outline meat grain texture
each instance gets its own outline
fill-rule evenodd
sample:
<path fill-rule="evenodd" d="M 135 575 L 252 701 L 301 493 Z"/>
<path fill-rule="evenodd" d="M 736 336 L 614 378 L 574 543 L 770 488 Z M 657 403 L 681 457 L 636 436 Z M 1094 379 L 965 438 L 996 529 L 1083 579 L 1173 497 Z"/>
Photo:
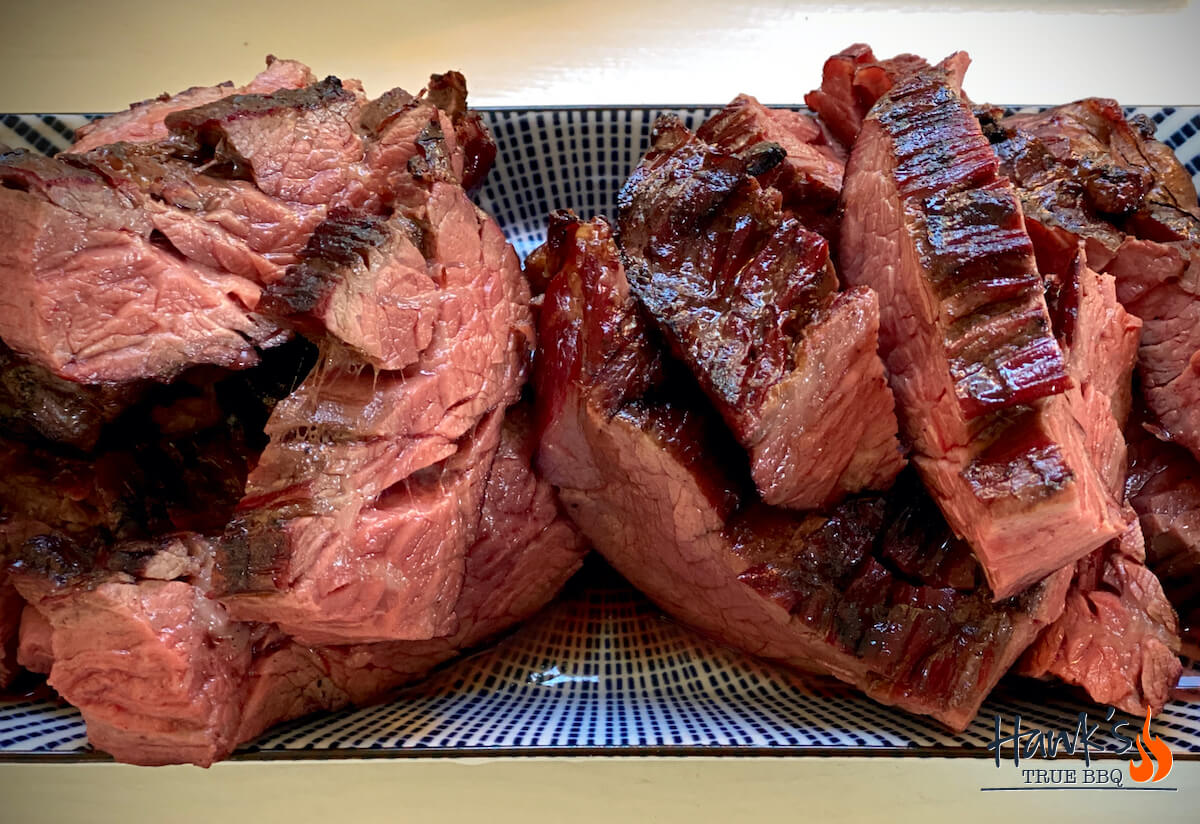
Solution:
<path fill-rule="evenodd" d="M 490 136 L 467 106 L 461 74 L 436 75 L 418 96 L 396 89 L 370 101 L 356 81 L 316 80 L 302 64 L 270 58 L 267 70 L 246 87 L 217 86 L 145 102 L 83 130 L 71 151 L 51 160 L 14 151 L 1 157 L 0 229 L 10 241 L 3 263 L 16 303 L 1 305 L 0 415 L 20 423 L 5 454 L 3 552 L 14 560 L 0 585 L 0 679 L 9 680 L 19 661 L 81 710 L 93 745 L 130 764 L 213 763 L 278 722 L 316 711 L 372 702 L 538 611 L 579 567 L 586 548 L 549 485 L 533 473 L 528 408 L 518 405 L 534 345 L 529 287 L 498 225 L 468 199 L 496 156 Z"/>
<path fill-rule="evenodd" d="M 816 116 L 769 108 L 742 94 L 693 132 L 667 115 L 620 194 L 614 222 L 554 211 L 544 244 L 522 266 L 497 223 L 470 200 L 497 154 L 457 72 L 435 75 L 418 95 L 397 88 L 371 100 L 357 81 L 317 77 L 301 63 L 273 58 L 249 85 L 200 87 L 146 101 L 81 129 L 74 147 L 55 158 L 6 151 L 0 161 L 0 393 L 0 687 L 29 669 L 82 711 L 93 745 L 133 764 L 214 763 L 285 719 L 376 701 L 539 611 L 578 568 L 589 545 L 671 616 L 722 642 L 790 668 L 838 678 L 877 700 L 963 730 L 1006 672 L 1056 680 L 1130 713 L 1162 710 L 1180 676 L 1180 608 L 1187 633 L 1197 608 L 1200 426 L 1195 419 L 1198 208 L 1189 177 L 1148 126 L 1098 98 L 1019 116 L 972 104 L 963 91 L 964 52 L 933 65 L 911 54 L 882 61 L 861 43 L 831 57 L 808 103 Z"/>

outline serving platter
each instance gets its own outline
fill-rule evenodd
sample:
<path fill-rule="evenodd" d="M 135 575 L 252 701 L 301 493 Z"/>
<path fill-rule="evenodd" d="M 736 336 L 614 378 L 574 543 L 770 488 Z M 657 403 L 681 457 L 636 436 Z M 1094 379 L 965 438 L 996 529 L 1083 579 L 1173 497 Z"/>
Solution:
<path fill-rule="evenodd" d="M 311 717 L 275 728 L 236 755 L 236 760 L 420 755 L 671 754 L 882 754 L 990 756 L 998 721 L 1009 732 L 1017 715 L 1026 727 L 1071 731 L 1084 711 L 1097 723 L 1109 713 L 1062 688 L 1010 679 L 1001 684 L 966 731 L 955 735 L 929 720 L 881 706 L 836 682 L 800 676 L 712 643 L 665 617 L 594 558 L 553 605 L 497 644 L 456 661 L 382 705 Z M 496 165 L 477 200 L 495 216 L 522 258 L 543 241 L 547 212 L 568 207 L 585 216 L 614 213 L 617 193 L 647 144 L 656 116 L 672 111 L 693 127 L 716 110 L 715 106 L 480 110 L 500 146 Z M 50 697 L 47 689 L 27 682 L 29 694 L 0 697 L 0 761 L 104 759 L 90 750 L 80 713 Z M 72 131 L 88 119 L 87 115 L 7 115 L 0 118 L 0 144 L 50 153 L 69 145 Z M 1159 138 L 1174 148 L 1195 182 L 1200 185 L 1200 107 L 1132 108 L 1157 122 Z M 1173 703 L 1155 718 L 1155 730 L 1179 757 L 1200 759 L 1200 689 Z M 1184 675 L 1188 686 L 1200 686 L 1194 667 Z"/>

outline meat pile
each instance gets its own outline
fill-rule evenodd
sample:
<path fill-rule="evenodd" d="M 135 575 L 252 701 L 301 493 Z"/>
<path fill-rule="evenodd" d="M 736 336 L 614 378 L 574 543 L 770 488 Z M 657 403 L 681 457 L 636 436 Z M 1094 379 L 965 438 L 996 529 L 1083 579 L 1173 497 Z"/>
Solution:
<path fill-rule="evenodd" d="M 559 211 L 550 217 L 547 243 L 526 262 L 531 282 L 544 285 L 534 379 L 540 468 L 595 549 L 667 612 L 726 643 L 790 666 L 835 676 L 879 700 L 963 729 L 1005 672 L 1057 679 L 1130 713 L 1162 710 L 1181 674 L 1179 625 L 1172 603 L 1195 606 L 1199 559 L 1194 523 L 1200 504 L 1189 382 L 1199 344 L 1192 264 L 1200 213 L 1190 179 L 1147 124 L 1127 121 L 1113 101 L 1088 100 L 1035 115 L 1013 115 L 971 103 L 961 89 L 969 58 L 958 52 L 935 66 L 911 54 L 881 61 L 859 44 L 829 59 L 819 88 L 806 98 L 816 117 L 766 108 L 744 94 L 693 132 L 671 115 L 656 122 L 650 147 L 622 190 L 614 224 Z"/>
<path fill-rule="evenodd" d="M 52 159 L 15 151 L 0 156 L 0 269 L 8 287 L 0 301 L 0 415 L 4 420 L 0 537 L 8 563 L 0 581 L 0 682 L 22 668 L 48 674 L 49 685 L 83 712 L 92 745 L 132 764 L 211 763 L 278 722 L 318 710 L 372 702 L 539 610 L 580 565 L 585 547 L 550 486 L 533 471 L 532 408 L 522 394 L 535 342 L 529 290 L 516 255 L 497 225 L 468 198 L 495 158 L 495 144 L 467 103 L 461 74 L 434 75 L 418 96 L 396 89 L 369 100 L 356 81 L 318 80 L 300 63 L 269 58 L 267 69 L 246 87 L 217 86 L 148 101 L 83 129 L 75 146 Z"/>
<path fill-rule="evenodd" d="M 1200 615 L 1200 210 L 1190 179 L 1150 126 L 1102 99 L 1017 115 L 972 103 L 961 89 L 969 58 L 958 52 L 935 66 L 912 54 L 881 61 L 860 44 L 828 59 L 809 114 L 771 109 L 743 94 L 693 132 L 673 115 L 657 120 L 650 147 L 622 189 L 613 221 L 552 212 L 545 242 L 522 266 L 498 225 L 469 200 L 497 155 L 457 73 L 435 75 L 417 96 L 397 88 L 370 100 L 356 81 L 317 80 L 303 64 L 275 59 L 249 85 L 199 88 L 145 102 L 82 129 L 73 148 L 53 159 L 12 151 L 0 157 L 0 411 L 5 449 L 0 454 L 0 685 L 30 669 L 81 710 L 93 745 L 134 764 L 211 763 L 284 719 L 376 700 L 539 610 L 579 566 L 588 543 L 668 613 L 723 642 L 793 668 L 837 677 L 876 699 L 963 730 L 1006 672 L 1060 681 L 1132 714 L 1163 709 L 1181 675 L 1179 609 L 1190 632 Z"/>

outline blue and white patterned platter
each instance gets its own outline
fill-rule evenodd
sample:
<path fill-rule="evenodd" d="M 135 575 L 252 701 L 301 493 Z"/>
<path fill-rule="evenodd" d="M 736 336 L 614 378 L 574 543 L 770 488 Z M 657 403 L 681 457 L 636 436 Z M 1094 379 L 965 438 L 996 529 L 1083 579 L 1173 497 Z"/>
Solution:
<path fill-rule="evenodd" d="M 666 618 L 598 561 L 589 563 L 559 600 L 498 644 L 452 663 L 387 704 L 312 717 L 280 726 L 234 756 L 240 759 L 422 755 L 702 753 L 706 754 L 879 753 L 992 757 L 985 747 L 994 737 L 996 716 L 1044 729 L 1074 729 L 1080 711 L 1100 722 L 1106 712 L 1062 689 L 1012 680 L 1000 686 L 965 733 L 952 735 L 932 721 L 881 706 L 838 683 L 798 676 L 712 643 Z M 614 213 L 617 193 L 646 146 L 656 116 L 671 110 L 693 127 L 716 109 L 632 107 L 482 110 L 499 146 L 499 157 L 478 201 L 496 217 L 522 257 L 543 241 L 547 212 L 570 207 L 585 216 Z M 73 708 L 46 698 L 44 689 L 33 697 L 0 698 L 0 760 L 92 759 L 81 717 Z M 72 130 L 88 120 L 85 116 L 10 115 L 0 117 L 0 143 L 50 153 L 69 145 Z M 1200 184 L 1200 108 L 1137 108 L 1158 123 L 1158 136 L 1179 153 L 1194 181 Z M 1200 757 L 1200 701 L 1174 703 L 1155 719 L 1156 732 L 1182 757 Z"/>

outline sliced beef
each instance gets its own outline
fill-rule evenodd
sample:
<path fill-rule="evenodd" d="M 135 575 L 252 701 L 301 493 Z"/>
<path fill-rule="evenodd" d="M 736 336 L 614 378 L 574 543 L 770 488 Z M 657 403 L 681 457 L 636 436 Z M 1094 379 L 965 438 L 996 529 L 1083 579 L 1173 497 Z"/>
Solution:
<path fill-rule="evenodd" d="M 192 159 L 204 159 L 232 175 L 250 180 L 265 194 L 282 202 L 348 208 L 365 207 L 369 195 L 356 175 L 366 152 L 366 139 L 356 126 L 357 113 L 366 101 L 357 86 L 329 77 L 298 89 L 282 89 L 269 94 L 235 95 L 169 115 L 165 122 L 173 138 L 183 144 L 182 151 Z"/>
<path fill-rule="evenodd" d="M 11 575 L 28 605 L 18 652 L 17 615 L 2 624 L 4 678 L 14 651 L 83 712 L 93 744 L 131 763 L 212 763 L 244 737 L 242 709 L 251 688 L 250 727 L 300 712 L 272 672 L 295 684 L 303 661 L 335 661 L 344 702 L 369 700 L 540 607 L 578 565 L 584 548 L 546 485 L 532 476 L 529 423 L 505 412 L 520 396 L 533 343 L 530 297 L 518 259 L 499 228 L 465 194 L 486 175 L 496 150 L 479 117 L 466 109 L 466 83 L 458 73 L 436 75 L 417 97 L 397 89 L 369 102 L 355 81 L 288 82 L 289 73 L 271 66 L 281 81 L 164 99 L 94 128 L 79 152 L 48 159 L 12 153 L 1 161 L 0 223 L 19 243 L 8 245 L 17 291 L 0 311 L 6 403 L 29 425 L 28 443 L 0 452 L 3 548 L 21 557 Z M 143 284 L 151 264 L 169 266 L 157 295 Z M 357 644 L 324 651 L 309 644 Z"/>
<path fill-rule="evenodd" d="M 37 538 L 27 543 L 13 576 L 28 605 L 21 623 L 19 659 L 30 670 L 48 672 L 50 684 L 83 712 L 92 744 L 124 761 L 141 764 L 192 763 L 206 765 L 229 755 L 236 743 L 253 738 L 274 723 L 314 711 L 377 700 L 458 653 L 512 626 L 546 604 L 580 565 L 586 548 L 576 530 L 560 513 L 553 489 L 532 473 L 533 431 L 527 409 L 517 407 L 498 425 L 482 424 L 499 437 L 489 457 L 474 456 L 473 470 L 482 474 L 481 500 L 470 528 L 464 587 L 455 600 L 456 626 L 448 636 L 428 641 L 309 648 L 274 629 L 233 621 L 221 603 L 211 597 L 212 548 L 209 542 L 186 532 L 153 541 L 83 546 L 62 538 Z M 437 506 L 458 504 L 460 491 L 449 485 L 425 499 Z"/>
<path fill-rule="evenodd" d="M 463 168 L 460 175 L 461 185 L 470 192 L 482 184 L 495 160 L 497 152 L 496 145 L 478 113 L 467 109 L 467 88 L 464 76 L 455 70 L 442 74 L 432 74 L 428 88 L 428 101 L 449 117 L 454 127 L 457 141 L 463 153 Z"/>
<path fill-rule="evenodd" d="M 289 265 L 295 262 L 317 226 L 329 215 L 327 205 L 283 201 L 262 192 L 240 172 L 215 165 L 211 159 L 177 156 L 180 150 L 175 144 L 119 144 L 100 147 L 82 155 L 60 155 L 58 161 L 95 172 L 146 218 L 159 245 L 177 253 L 181 257 L 260 285 L 277 281 Z"/>
<path fill-rule="evenodd" d="M 1130 503 L 1139 516 L 1149 566 L 1159 578 L 1168 597 L 1179 613 L 1184 632 L 1194 640 L 1200 632 L 1200 465 L 1188 451 L 1153 436 L 1143 425 L 1144 417 L 1138 415 L 1127 429 L 1129 444 L 1129 466 L 1126 489 Z"/>
<path fill-rule="evenodd" d="M 607 225 L 600 221 L 584 223 L 560 214 L 552 225 L 545 257 L 550 279 L 539 321 L 541 351 L 535 373 L 539 411 L 539 467 L 558 488 L 565 507 L 587 538 L 619 571 L 669 613 L 724 642 L 791 666 L 836 675 L 881 701 L 930 715 L 959 730 L 971 720 L 988 691 L 1043 627 L 1060 613 L 1069 573 L 1059 573 L 1017 597 L 995 603 L 965 545 L 954 538 L 914 478 L 908 477 L 890 497 L 853 497 L 825 514 L 805 514 L 755 503 L 738 504 L 743 485 L 728 471 L 730 447 L 704 416 L 704 405 L 676 384 L 640 319 Z"/>
<path fill-rule="evenodd" d="M 357 84 L 330 77 L 301 89 L 286 89 L 270 94 L 237 95 L 168 116 L 166 122 L 178 151 L 195 163 L 210 164 L 230 176 L 248 179 L 262 192 L 285 203 L 324 209 L 326 215 L 343 209 L 385 214 L 393 205 L 423 201 L 423 186 L 413 187 L 413 180 L 427 184 L 437 178 L 468 186 L 476 184 L 487 174 L 496 149 L 480 120 L 465 108 L 466 87 L 461 75 L 450 73 L 432 77 L 429 92 L 415 97 L 397 88 L 368 103 Z M 451 107 L 449 112 L 439 108 L 439 102 Z"/>
<path fill-rule="evenodd" d="M 929 64 L 921 57 L 910 54 L 902 54 L 886 60 L 878 60 L 868 45 L 856 43 L 825 61 L 820 88 L 805 95 L 805 101 L 809 108 L 818 114 L 822 123 L 847 150 L 852 147 L 872 106 L 902 78 L 929 68 Z M 970 59 L 965 52 L 957 52 L 938 65 L 949 72 L 959 89 Z"/>
<path fill-rule="evenodd" d="M 1049 230 L 1059 229 L 1088 236 L 1087 225 L 1108 224 L 1141 238 L 1163 242 L 1189 240 L 1200 243 L 1200 211 L 1193 182 L 1170 148 L 1154 139 L 1154 124 L 1143 117 L 1127 121 L 1119 104 L 1111 99 L 1089 98 L 1040 112 L 1013 114 L 999 121 L 1004 140 L 998 144 L 1007 164 L 1012 165 L 1024 202 L 1039 203 L 1030 216 Z M 1106 267 L 1107 261 L 1097 256 L 1097 248 L 1105 238 L 1105 226 L 1100 225 L 1089 249 L 1089 261 L 1097 268 Z M 1072 219 L 1078 220 L 1081 214 L 1091 219 L 1075 228 L 1086 231 L 1072 231 Z"/>
<path fill-rule="evenodd" d="M 0 335 L 6 344 L 60 376 L 85 383 L 122 382 L 148 377 L 172 378 L 188 365 L 204 363 L 240 368 L 257 363 L 256 345 L 268 345 L 279 334 L 276 326 L 253 312 L 260 290 L 255 283 L 181 256 L 171 244 L 164 244 L 147 214 L 129 203 L 97 173 L 19 151 L 0 156 L 0 270 L 8 287 L 0 298 Z"/>
<path fill-rule="evenodd" d="M 1142 394 L 1147 406 L 1154 415 L 1156 427 L 1164 437 L 1200 456 L 1200 351 L 1200 248 L 1186 244 L 1168 244 L 1128 238 L 1119 247 L 1107 270 L 1117 278 L 1119 296 L 1123 304 L 1144 322 L 1138 369 Z"/>
<path fill-rule="evenodd" d="M 387 221 L 332 227 L 341 239 L 317 244 L 306 261 L 283 280 L 276 298 L 293 309 L 302 326 L 323 328 L 327 353 L 295 392 L 276 406 L 265 429 L 271 439 L 252 475 L 220 562 L 221 590 L 236 618 L 276 623 L 306 643 L 428 639 L 454 631 L 454 604 L 463 581 L 463 566 L 487 464 L 495 450 L 503 408 L 518 398 L 532 342 L 529 294 L 516 257 L 495 223 L 475 209 L 458 185 L 434 182 L 424 208 Z"/>
<path fill-rule="evenodd" d="M 752 96 L 742 94 L 698 128 L 697 137 L 727 154 L 737 155 L 763 142 L 778 144 L 786 154 L 784 160 L 773 169 L 760 175 L 762 185 L 777 189 L 783 194 L 785 207 L 799 215 L 807 227 L 817 230 L 828 239 L 835 239 L 837 222 L 835 214 L 841 187 L 846 155 L 841 146 L 827 136 L 815 119 L 799 112 L 781 109 L 768 109 Z"/>
<path fill-rule="evenodd" d="M 148 492 L 152 482 L 132 453 L 110 452 L 86 458 L 56 454 L 50 450 L 9 441 L 0 441 L 0 498 L 5 518 L 0 524 L 0 555 L 17 553 L 30 538 L 43 534 L 60 533 L 86 545 L 104 541 L 142 538 L 156 529 L 169 529 L 169 521 L 162 500 L 153 500 Z"/>
<path fill-rule="evenodd" d="M 1123 535 L 1077 562 L 1063 615 L 1033 645 L 1021 662 L 1020 672 L 1038 677 L 1053 677 L 1083 688 L 1093 700 L 1137 714 L 1150 705 L 1157 713 L 1169 699 L 1182 669 L 1177 657 L 1180 647 L 1176 617 L 1154 573 L 1145 567 L 1146 555 L 1140 526 L 1135 521 Z M 1117 299 L 1114 278 L 1094 272 L 1084 263 L 1084 251 L 1079 249 L 1067 274 L 1051 289 L 1054 326 L 1075 385 L 1065 393 L 1074 416 L 1086 434 L 1093 461 L 1115 498 L 1124 498 L 1127 450 L 1121 431 L 1130 411 L 1129 395 L 1141 323 L 1125 311 Z"/>
<path fill-rule="evenodd" d="M 1113 496 L 1123 501 L 1126 449 L 1122 431 L 1131 412 L 1133 368 L 1136 362 L 1143 323 L 1128 312 L 1118 300 L 1115 278 L 1096 272 L 1087 264 L 1084 252 L 1080 248 L 1065 274 L 1049 278 L 1050 313 L 1055 334 L 1063 353 L 1067 372 L 1073 383 L 1063 394 L 1086 439 L 1093 463 Z"/>
<path fill-rule="evenodd" d="M 282 279 L 268 289 L 263 307 L 275 316 L 288 317 L 295 326 L 311 334 L 327 332 L 354 349 L 356 356 L 381 369 L 400 370 L 413 364 L 430 344 L 438 318 L 439 286 L 422 253 L 422 229 L 414 222 L 354 213 L 339 213 L 321 224 L 300 256 L 299 264 L 290 268 Z"/>
<path fill-rule="evenodd" d="M 1016 195 L 960 91 L 953 71 L 939 67 L 903 77 L 878 101 L 865 121 L 848 164 L 843 192 L 844 216 L 840 241 L 842 274 L 852 285 L 876 288 L 881 308 L 880 339 L 902 426 L 913 446 L 915 463 L 954 531 L 971 544 L 997 598 L 1006 598 L 1088 553 L 1124 531 L 1128 521 L 1091 460 L 1086 440 L 1063 393 L 1072 385 L 1060 348 L 1052 334 L 1039 273 Z"/>
<path fill-rule="evenodd" d="M 8 345 L 64 378 L 89 383 L 171 378 L 195 363 L 245 368 L 258 362 L 260 350 L 282 341 L 279 326 L 257 311 L 263 286 L 281 279 L 325 219 L 346 210 L 384 216 L 399 206 L 420 211 L 435 180 L 454 184 L 483 177 L 495 150 L 479 120 L 465 109 L 465 84 L 438 75 L 431 94 L 414 97 L 398 89 L 368 103 L 356 83 L 331 78 L 302 87 L 235 95 L 165 115 L 170 137 L 157 142 L 103 145 L 49 159 L 16 152 L 0 156 L 0 267 L 14 288 L 0 302 L 0 335 Z M 436 107 L 433 97 L 455 108 L 451 114 Z"/>
<path fill-rule="evenodd" d="M 1043 271 L 1061 271 L 1082 242 L 1091 268 L 1116 275 L 1121 303 L 1145 322 L 1139 368 L 1143 392 L 1161 430 L 1171 439 L 1200 455 L 1200 415 L 1193 411 L 1200 396 L 1193 361 L 1200 347 L 1197 319 L 1197 269 L 1191 265 L 1200 241 L 1200 208 L 1191 178 L 1168 147 L 1153 139 L 1154 125 L 1144 119 L 1127 120 L 1116 101 L 1090 98 L 1041 112 L 1000 117 L 996 111 L 982 113 L 982 120 L 1001 157 L 1005 171 L 1016 184 Z"/>
<path fill-rule="evenodd" d="M 677 119 L 666 117 L 656 124 L 654 143 L 621 192 L 620 227 L 631 287 L 674 351 L 688 365 L 750 456 L 752 476 L 766 502 L 797 508 L 816 508 L 858 490 L 886 488 L 903 466 L 891 396 L 877 351 L 878 307 L 873 291 L 861 289 L 839 294 L 825 240 L 782 209 L 777 190 L 763 188 L 754 175 L 778 163 L 782 155 L 775 144 L 757 144 L 734 156 L 696 139 Z"/>
<path fill-rule="evenodd" d="M 46 440 L 20 442 L 0 437 L 0 555 L 21 551 L 29 539 L 47 535 L 59 536 L 93 549 L 116 542 L 148 539 L 180 529 L 218 535 L 225 527 L 244 491 L 247 474 L 267 440 L 262 429 L 275 402 L 292 389 L 296 371 L 309 362 L 306 345 L 297 341 L 273 350 L 260 368 L 247 372 L 192 369 L 173 384 L 141 386 L 138 399 L 104 427 L 91 454 Z"/>
<path fill-rule="evenodd" d="M 76 153 L 86 152 L 103 145 L 121 142 L 146 143 L 160 141 L 169 135 L 164 120 L 169 114 L 212 102 L 234 94 L 264 94 L 283 89 L 297 89 L 311 84 L 315 79 L 308 67 L 297 61 L 283 60 L 268 55 L 266 69 L 258 74 L 248 85 L 237 87 L 228 82 L 208 87 L 193 87 L 173 95 L 164 95 L 134 104 L 128 110 L 92 121 L 75 131 L 75 139 L 69 151 Z"/>
<path fill-rule="evenodd" d="M 578 568 L 586 548 L 574 527 L 560 513 L 552 487 L 535 476 L 530 465 L 535 444 L 527 410 L 515 406 L 505 420 L 494 461 L 488 470 L 477 531 L 467 553 L 464 582 L 456 607 L 457 629 L 447 637 L 425 641 L 310 647 L 280 636 L 265 639 L 255 657 L 238 738 L 248 742 L 278 722 L 318 711 L 378 701 L 441 663 L 524 620 L 545 605 Z"/>
<path fill-rule="evenodd" d="M 206 766 L 231 753 L 250 655 L 251 627 L 232 622 L 223 607 L 205 593 L 206 568 L 211 566 L 211 546 L 197 536 L 181 535 L 150 544 L 120 545 L 96 558 L 64 543 L 39 542 L 13 571 L 13 581 L 21 594 L 51 627 L 49 684 L 83 713 L 92 745 L 130 764 L 192 763 Z"/>
<path fill-rule="evenodd" d="M 282 490 L 295 496 L 263 505 L 254 497 L 243 505 L 255 507 L 233 523 L 221 555 L 221 595 L 237 620 L 271 620 L 291 635 L 309 644 L 333 644 L 353 641 L 416 640 L 440 637 L 455 630 L 455 605 L 462 587 L 466 552 L 476 525 L 487 469 L 497 448 L 502 409 L 492 412 L 443 459 L 426 466 L 423 458 L 384 449 L 332 450 L 328 460 L 344 460 L 321 468 L 323 477 L 313 479 L 336 487 L 319 489 Z M 253 495 L 257 478 L 251 476 L 249 488 Z"/>
<path fill-rule="evenodd" d="M 1176 614 L 1165 597 L 1158 579 L 1145 565 L 1146 558 L 1140 530 L 1135 524 L 1119 541 L 1078 561 L 1063 616 L 1044 633 L 1020 664 L 1020 673 L 1041 677 L 1052 676 L 1084 688 L 1094 702 L 1111 705 L 1132 714 L 1144 712 L 1148 706 L 1158 713 L 1170 699 L 1183 669 L 1178 657 L 1180 646 Z"/>

